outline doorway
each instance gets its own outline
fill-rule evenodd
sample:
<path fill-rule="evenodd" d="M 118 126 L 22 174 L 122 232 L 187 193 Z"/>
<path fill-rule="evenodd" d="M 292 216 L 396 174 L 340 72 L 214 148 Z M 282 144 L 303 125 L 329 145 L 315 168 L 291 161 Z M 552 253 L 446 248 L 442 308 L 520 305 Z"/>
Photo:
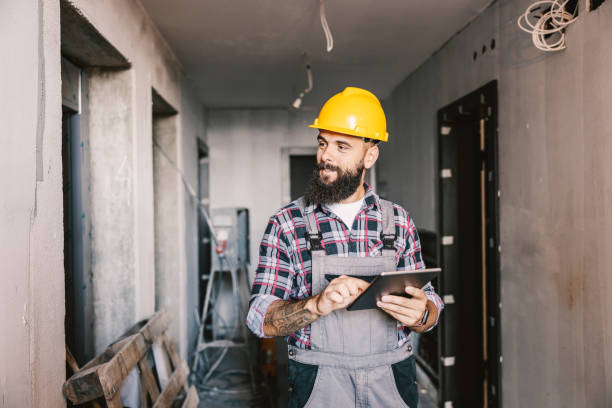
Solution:
<path fill-rule="evenodd" d="M 291 201 L 295 200 L 305 194 L 306 189 L 311 178 L 314 166 L 316 162 L 316 154 L 311 155 L 289 155 L 290 175 L 290 197 Z"/>
<path fill-rule="evenodd" d="M 441 405 L 456 407 L 501 407 L 500 375 L 501 371 L 500 322 L 499 213 L 497 143 L 497 82 L 493 81 L 438 111 L 439 147 L 439 211 L 440 263 L 443 270 L 440 285 L 447 307 L 442 316 L 442 334 L 440 367 L 441 377 Z"/>

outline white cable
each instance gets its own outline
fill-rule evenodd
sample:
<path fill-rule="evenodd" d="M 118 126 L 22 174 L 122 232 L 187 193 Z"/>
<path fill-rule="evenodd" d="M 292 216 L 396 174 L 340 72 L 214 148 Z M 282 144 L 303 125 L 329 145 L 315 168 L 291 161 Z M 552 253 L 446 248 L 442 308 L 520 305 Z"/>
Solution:
<path fill-rule="evenodd" d="M 331 52 L 334 46 L 333 37 L 326 18 L 325 11 L 324 0 L 320 0 L 320 17 L 322 26 L 326 39 L 327 44 L 326 48 L 327 52 Z"/>
<path fill-rule="evenodd" d="M 565 8 L 569 0 L 562 1 L 558 0 L 544 0 L 535 2 L 527 8 L 525 12 L 518 18 L 517 23 L 520 29 L 532 35 L 532 43 L 539 49 L 547 52 L 564 50 L 566 47 L 566 39 L 565 28 L 577 20 L 576 12 L 579 9 L 577 4 L 574 14 L 567 12 Z"/>
<path fill-rule="evenodd" d="M 307 76 L 308 86 L 300 94 L 295 100 L 292 105 L 295 109 L 299 109 L 301 106 L 303 97 L 312 90 L 313 86 L 313 81 L 311 68 L 309 59 L 307 53 L 304 53 L 304 57 L 305 67 L 307 72 Z"/>

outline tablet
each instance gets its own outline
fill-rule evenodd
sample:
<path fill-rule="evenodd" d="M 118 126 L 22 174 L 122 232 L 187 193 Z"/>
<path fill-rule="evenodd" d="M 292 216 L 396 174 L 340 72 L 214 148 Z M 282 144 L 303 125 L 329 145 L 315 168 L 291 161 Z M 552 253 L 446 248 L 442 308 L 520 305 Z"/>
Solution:
<path fill-rule="evenodd" d="M 351 311 L 371 309 L 377 308 L 376 302 L 383 296 L 388 294 L 401 296 L 410 297 L 405 291 L 405 286 L 411 286 L 421 288 L 433 279 L 437 277 L 441 271 L 439 267 L 438 268 L 424 269 L 410 271 L 402 271 L 384 272 L 374 278 L 368 288 L 355 299 L 352 304 L 347 307 L 347 310 Z"/>

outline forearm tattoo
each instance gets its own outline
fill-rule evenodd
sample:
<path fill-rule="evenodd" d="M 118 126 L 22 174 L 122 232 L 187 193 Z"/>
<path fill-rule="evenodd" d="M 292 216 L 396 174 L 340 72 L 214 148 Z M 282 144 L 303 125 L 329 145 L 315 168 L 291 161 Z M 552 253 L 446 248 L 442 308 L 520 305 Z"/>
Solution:
<path fill-rule="evenodd" d="M 269 336 L 287 336 L 306 326 L 316 320 L 318 316 L 306 309 L 306 304 L 309 299 L 304 299 L 297 301 L 277 301 L 271 304 L 266 314 L 264 321 L 264 333 Z"/>

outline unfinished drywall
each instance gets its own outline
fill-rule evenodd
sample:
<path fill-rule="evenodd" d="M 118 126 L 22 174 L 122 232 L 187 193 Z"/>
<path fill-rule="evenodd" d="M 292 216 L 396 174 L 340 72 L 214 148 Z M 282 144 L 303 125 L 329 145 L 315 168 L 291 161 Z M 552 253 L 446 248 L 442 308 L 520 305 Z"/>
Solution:
<path fill-rule="evenodd" d="M 283 175 L 281 157 L 281 149 L 289 147 L 315 147 L 317 131 L 306 127 L 317 114 L 312 111 L 291 111 L 287 109 L 225 109 L 208 111 L 207 135 L 210 151 L 210 165 L 211 181 L 210 192 L 211 208 L 224 207 L 245 207 L 249 209 L 250 225 L 251 277 L 257 265 L 260 241 L 270 216 L 287 203 L 282 200 L 282 183 Z"/>
<path fill-rule="evenodd" d="M 2 127 L 0 157 L 0 187 L 2 194 L 0 201 L 0 259 L 2 259 L 0 293 L 2 303 L 0 321 L 0 407 L 56 407 L 65 406 L 61 391 L 65 369 L 64 338 L 64 297 L 62 195 L 60 50 L 59 5 L 55 2 L 31 1 L 0 2 L 0 47 L 3 51 L 0 80 L 0 112 Z"/>
<path fill-rule="evenodd" d="M 390 118 L 390 142 L 378 166 L 378 176 L 389 198 L 401 203 L 411 212 L 419 226 L 436 230 L 437 144 L 436 113 L 438 109 L 494 79 L 499 79 L 499 156 L 501 207 L 503 407 L 610 407 L 612 399 L 612 298 L 606 295 L 612 290 L 612 278 L 606 269 L 612 261 L 612 160 L 612 110 L 606 101 L 612 93 L 612 46 L 612 4 L 605 3 L 596 11 L 588 13 L 582 9 L 578 21 L 567 29 L 567 51 L 551 54 L 542 53 L 532 46 L 530 36 L 516 28 L 516 19 L 532 1 L 506 1 L 495 3 L 399 85 L 385 104 Z M 497 43 L 491 50 L 491 39 Z"/>

